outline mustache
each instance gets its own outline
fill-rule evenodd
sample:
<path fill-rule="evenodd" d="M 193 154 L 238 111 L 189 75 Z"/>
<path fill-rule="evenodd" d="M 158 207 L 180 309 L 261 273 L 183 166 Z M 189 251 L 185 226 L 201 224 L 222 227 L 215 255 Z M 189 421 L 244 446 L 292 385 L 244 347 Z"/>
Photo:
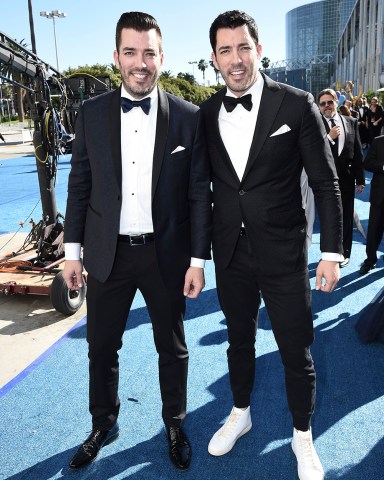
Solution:
<path fill-rule="evenodd" d="M 144 68 L 138 69 L 136 68 L 129 71 L 129 73 L 135 74 L 133 73 L 142 74 L 144 73 L 148 74 L 152 73 L 146 68 Z"/>

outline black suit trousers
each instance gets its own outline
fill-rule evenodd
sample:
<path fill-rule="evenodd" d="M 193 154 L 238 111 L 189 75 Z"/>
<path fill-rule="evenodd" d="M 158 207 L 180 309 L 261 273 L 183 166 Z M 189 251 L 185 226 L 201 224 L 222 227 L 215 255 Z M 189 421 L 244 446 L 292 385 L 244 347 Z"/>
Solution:
<path fill-rule="evenodd" d="M 343 211 L 343 253 L 346 258 L 350 258 L 351 254 L 353 235 L 353 226 L 354 220 L 353 216 L 354 212 L 354 200 L 355 196 L 354 194 L 354 190 L 345 190 L 341 189 L 341 196 Z"/>
<path fill-rule="evenodd" d="M 216 266 L 216 276 L 219 301 L 227 322 L 229 347 L 227 351 L 230 381 L 235 406 L 241 408 L 249 405 L 254 383 L 255 367 L 255 338 L 257 329 L 258 315 L 262 294 L 285 370 L 285 380 L 288 403 L 292 415 L 295 428 L 302 430 L 308 429 L 315 402 L 316 377 L 310 349 L 314 337 L 312 316 L 310 287 L 307 269 L 284 276 L 269 276 L 267 272 L 260 272 L 252 254 L 247 237 L 240 237 L 232 260 L 227 268 L 221 269 Z"/>
<path fill-rule="evenodd" d="M 122 339 L 130 310 L 136 291 L 140 290 L 146 303 L 153 327 L 154 340 L 159 359 L 159 377 L 162 402 L 162 417 L 167 426 L 179 426 L 186 415 L 186 393 L 188 362 L 188 354 L 184 334 L 183 319 L 185 312 L 185 299 L 183 293 L 183 285 L 177 290 L 172 290 L 165 287 L 160 274 L 157 262 L 154 243 L 141 246 L 132 246 L 127 242 L 119 241 L 112 273 L 104 284 L 88 276 L 87 295 L 87 340 L 89 345 L 90 401 L 89 407 L 94 428 L 109 429 L 115 424 L 119 413 L 120 403 L 118 392 L 119 368 L 118 351 L 122 346 Z M 144 351 L 141 355 L 144 363 L 146 356 Z M 137 345 L 138 351 L 142 347 Z"/>
<path fill-rule="evenodd" d="M 372 264 L 375 264 L 377 261 L 377 251 L 383 237 L 384 227 L 384 205 L 377 205 L 371 203 L 370 207 L 368 224 L 367 237 L 366 249 L 367 257 L 367 261 Z"/>

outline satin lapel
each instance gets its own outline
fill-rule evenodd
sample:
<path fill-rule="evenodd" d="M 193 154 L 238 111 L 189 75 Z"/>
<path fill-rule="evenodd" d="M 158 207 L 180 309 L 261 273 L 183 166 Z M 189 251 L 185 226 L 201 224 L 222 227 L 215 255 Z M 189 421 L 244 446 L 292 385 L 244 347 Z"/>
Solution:
<path fill-rule="evenodd" d="M 158 91 L 158 107 L 155 142 L 153 159 L 152 180 L 152 198 L 153 200 L 162 166 L 167 139 L 169 126 L 169 103 L 165 92 L 159 88 Z"/>
<path fill-rule="evenodd" d="M 351 123 L 340 114 L 339 116 L 344 130 L 344 143 L 343 148 L 339 155 L 340 156 L 342 152 L 343 152 L 345 148 L 349 138 L 350 130 Z"/>
<path fill-rule="evenodd" d="M 208 125 L 212 125 L 215 141 L 219 154 L 219 158 L 223 159 L 225 164 L 232 174 L 237 182 L 239 182 L 239 179 L 233 165 L 228 153 L 223 142 L 222 138 L 220 134 L 219 123 L 218 119 L 223 99 L 226 93 L 226 88 L 221 89 L 217 95 L 213 97 L 213 100 L 211 108 L 209 112 L 210 116 L 208 118 Z"/>
<path fill-rule="evenodd" d="M 114 91 L 111 95 L 111 103 L 109 111 L 109 127 L 110 131 L 111 151 L 111 156 L 117 179 L 120 190 L 121 190 L 122 171 L 121 144 L 121 116 L 120 107 L 121 87 Z"/>
<path fill-rule="evenodd" d="M 263 75 L 264 79 L 264 83 L 258 115 L 256 126 L 247 163 L 242 182 L 243 183 L 247 175 L 257 158 L 269 134 L 273 133 L 271 129 L 277 115 L 283 99 L 285 95 L 285 90 L 281 88 L 278 84 L 267 77 Z"/>

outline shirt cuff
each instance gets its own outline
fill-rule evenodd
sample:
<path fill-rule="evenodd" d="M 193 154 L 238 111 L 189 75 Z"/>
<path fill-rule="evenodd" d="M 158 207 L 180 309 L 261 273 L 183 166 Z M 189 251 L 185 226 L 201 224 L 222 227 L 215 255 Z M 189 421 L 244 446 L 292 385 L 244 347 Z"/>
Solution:
<path fill-rule="evenodd" d="M 329 134 L 327 134 L 327 137 L 332 144 L 333 146 L 335 143 L 335 141 L 331 138 Z"/>
<path fill-rule="evenodd" d="M 80 260 L 81 256 L 81 244 L 79 243 L 66 243 L 64 244 L 65 254 L 65 260 Z"/>
<path fill-rule="evenodd" d="M 321 257 L 322 260 L 330 261 L 341 262 L 344 260 L 344 256 L 341 254 L 336 253 L 322 252 Z"/>
<path fill-rule="evenodd" d="M 193 267 L 204 268 L 205 266 L 205 260 L 203 259 L 196 258 L 192 257 L 191 259 L 190 266 Z"/>

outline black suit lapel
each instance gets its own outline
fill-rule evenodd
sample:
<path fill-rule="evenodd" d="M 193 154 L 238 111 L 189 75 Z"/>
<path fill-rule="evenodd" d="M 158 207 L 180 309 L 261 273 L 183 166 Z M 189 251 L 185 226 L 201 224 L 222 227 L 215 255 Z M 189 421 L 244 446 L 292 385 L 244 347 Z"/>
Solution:
<path fill-rule="evenodd" d="M 162 89 L 158 89 L 158 108 L 155 140 L 153 161 L 152 180 L 152 198 L 153 200 L 156 189 L 164 157 L 165 148 L 167 140 L 169 125 L 169 103 L 166 94 Z"/>
<path fill-rule="evenodd" d="M 212 98 L 212 105 L 208 113 L 207 120 L 208 125 L 212 126 L 213 130 L 213 134 L 217 140 L 215 143 L 219 152 L 219 158 L 223 159 L 225 164 L 230 171 L 231 174 L 237 182 L 241 182 L 238 177 L 220 134 L 219 123 L 218 119 L 223 99 L 228 89 L 224 88 L 218 92 L 219 93 Z"/>
<path fill-rule="evenodd" d="M 112 160 L 118 182 L 119 188 L 121 189 L 122 170 L 121 143 L 121 113 L 120 109 L 121 87 L 114 91 L 111 95 L 111 103 L 109 111 L 109 123 L 111 146 Z"/>
<path fill-rule="evenodd" d="M 285 94 L 285 90 L 281 88 L 278 84 L 262 74 L 264 79 L 264 85 L 261 98 L 257 121 L 253 138 L 247 163 L 243 177 L 242 182 L 245 180 L 246 176 L 255 162 L 266 139 L 267 139 L 279 110 Z"/>

